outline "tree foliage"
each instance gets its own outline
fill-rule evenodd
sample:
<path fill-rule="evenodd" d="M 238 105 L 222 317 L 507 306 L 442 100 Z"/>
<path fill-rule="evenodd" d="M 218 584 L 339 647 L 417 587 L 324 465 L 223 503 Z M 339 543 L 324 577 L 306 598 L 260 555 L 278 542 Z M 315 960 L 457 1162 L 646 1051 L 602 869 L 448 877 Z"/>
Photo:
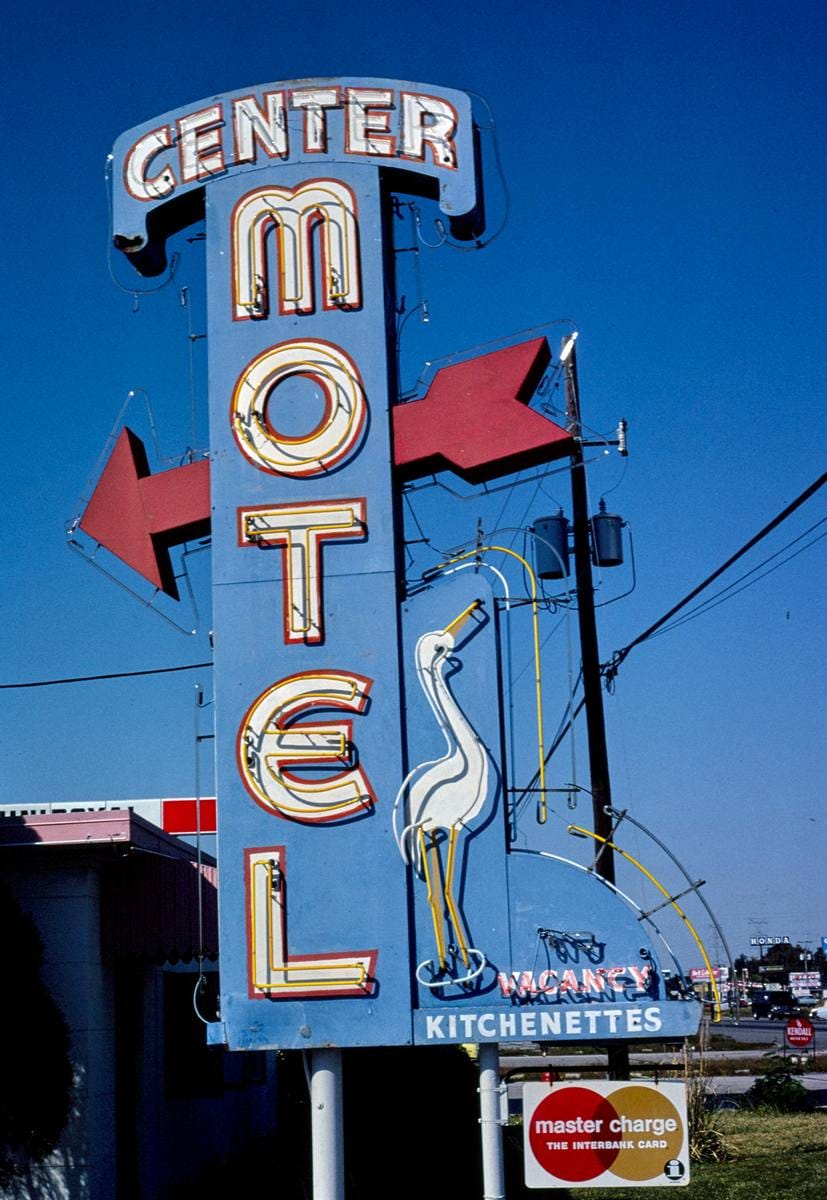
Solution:
<path fill-rule="evenodd" d="M 806 968 L 810 971 L 820 971 L 824 979 L 825 965 L 825 955 L 820 947 L 813 951 L 798 944 L 783 943 L 765 948 L 763 954 L 741 955 L 733 962 L 737 973 L 745 968 L 751 978 L 757 978 L 766 972 L 766 967 L 776 967 L 781 969 L 768 973 L 769 979 L 777 981 L 782 979 L 785 973 L 802 971 Z"/>

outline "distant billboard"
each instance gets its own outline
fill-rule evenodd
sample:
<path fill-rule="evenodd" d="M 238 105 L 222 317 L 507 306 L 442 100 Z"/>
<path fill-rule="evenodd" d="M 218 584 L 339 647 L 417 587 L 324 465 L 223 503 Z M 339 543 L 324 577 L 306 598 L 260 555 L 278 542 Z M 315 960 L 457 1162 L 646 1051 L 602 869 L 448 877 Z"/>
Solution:
<path fill-rule="evenodd" d="M 792 991 L 797 992 L 808 992 L 811 990 L 820 988 L 821 980 L 820 972 L 816 971 L 809 971 L 807 972 L 789 972 L 789 986 Z"/>
<path fill-rule="evenodd" d="M 710 983 L 710 973 L 708 969 L 704 967 L 702 968 L 692 968 L 689 973 L 692 983 Z M 712 969 L 712 974 L 716 982 L 728 982 L 730 973 L 727 966 L 719 966 Z"/>

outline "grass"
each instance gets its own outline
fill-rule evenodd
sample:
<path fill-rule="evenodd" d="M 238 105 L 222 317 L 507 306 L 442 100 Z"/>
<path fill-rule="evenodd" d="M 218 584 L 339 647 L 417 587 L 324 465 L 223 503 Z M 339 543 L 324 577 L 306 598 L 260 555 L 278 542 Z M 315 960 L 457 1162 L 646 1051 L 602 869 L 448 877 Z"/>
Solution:
<path fill-rule="evenodd" d="M 827 1193 L 827 1114 L 783 1114 L 757 1110 L 719 1113 L 717 1123 L 732 1156 L 728 1162 L 692 1164 L 690 1185 L 679 1189 L 680 1195 L 688 1200 L 777 1200 L 788 1197 L 798 1200 L 823 1200 Z M 640 1188 L 601 1188 L 570 1192 L 564 1189 L 517 1189 L 509 1190 L 508 1195 L 516 1200 L 527 1200 L 531 1197 L 587 1196 L 599 1200 L 641 1200 Z"/>

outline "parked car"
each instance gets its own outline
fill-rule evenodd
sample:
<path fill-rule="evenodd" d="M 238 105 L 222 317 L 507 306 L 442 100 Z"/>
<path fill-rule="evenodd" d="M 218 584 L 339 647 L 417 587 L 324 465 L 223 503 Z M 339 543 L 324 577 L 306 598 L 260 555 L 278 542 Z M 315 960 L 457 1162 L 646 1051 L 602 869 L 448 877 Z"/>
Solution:
<path fill-rule="evenodd" d="M 773 1011 L 785 1008 L 796 1008 L 793 996 L 789 990 L 758 990 L 752 993 L 752 999 L 753 1018 L 780 1017 L 798 1014 L 796 1012 Z"/>
<path fill-rule="evenodd" d="M 781 1019 L 785 1020 L 794 1017 L 803 1015 L 803 1010 L 799 1004 L 794 1001 L 792 1002 L 782 1002 L 772 1005 L 768 1014 L 770 1019 Z"/>
<path fill-rule="evenodd" d="M 827 1003 L 823 1003 L 809 1011 L 809 1017 L 814 1019 L 827 1021 Z"/>

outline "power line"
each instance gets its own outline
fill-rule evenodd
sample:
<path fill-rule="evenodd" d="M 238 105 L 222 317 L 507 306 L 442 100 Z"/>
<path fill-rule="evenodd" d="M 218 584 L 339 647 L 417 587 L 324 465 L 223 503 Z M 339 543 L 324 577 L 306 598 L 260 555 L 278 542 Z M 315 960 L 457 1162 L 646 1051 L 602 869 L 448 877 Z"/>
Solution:
<path fill-rule="evenodd" d="M 157 675 L 208 668 L 212 668 L 213 663 L 209 661 L 200 663 L 178 666 L 84 676 L 68 677 L 26 682 L 4 683 L 0 684 L 0 690 L 34 688 L 70 684 Z"/>
<path fill-rule="evenodd" d="M 734 597 L 780 568 L 827 536 L 827 531 L 818 535 L 757 575 L 756 572 L 789 550 L 804 538 L 827 521 L 826 516 L 750 570 L 679 618 L 663 627 L 654 636 L 662 636 L 697 618 L 706 614 Z"/>
<path fill-rule="evenodd" d="M 621 665 L 631 650 L 649 638 L 731 566 L 800 507 L 827 482 L 827 471 L 821 476 L 699 585 L 623 649 L 615 653 L 611 661 L 602 667 L 602 672 L 610 689 Z M 547 765 L 573 726 L 577 717 L 585 706 L 585 698 L 581 699 L 565 721 L 565 717 L 544 757 L 544 763 Z M 753 573 L 748 572 L 686 616 L 684 621 L 714 606 L 712 602 L 718 597 L 717 604 L 729 598 L 723 594 Z M 811 546 L 824 535 L 820 535 L 764 573 L 768 574 Z M 822 522 L 818 522 L 782 549 L 781 553 L 819 526 Z M 522 794 L 519 804 L 536 784 L 538 776 L 536 772 Z M 752 570 L 757 570 L 777 556 L 773 554 Z M 680 621 L 669 627 L 674 628 L 684 622 Z"/>
<path fill-rule="evenodd" d="M 615 655 L 604 671 L 608 682 L 614 678 L 620 666 L 632 649 L 650 637 L 730 567 L 802 505 L 827 482 L 827 471 L 811 485 L 718 568 L 666 613 Z M 11 683 L 0 683 L 0 690 L 24 689 L 149 676 L 212 668 L 213 662 L 208 661 L 193 664 L 125 672 L 118 672 Z M 571 720 L 566 727 L 559 731 L 546 758 L 550 758 L 571 725 Z M 801 550 L 806 549 L 820 538 L 816 538 Z M 581 705 L 574 712 L 573 716 L 580 712 Z M 700 606 L 693 612 L 698 612 L 705 606 Z M 794 539 L 787 548 L 800 539 Z M 739 579 L 729 587 L 735 587 Z M 811 532 L 819 523 L 806 532 Z M 763 563 L 771 561 L 773 555 Z M 778 566 L 790 559 L 784 559 Z M 747 578 L 750 572 L 740 579 Z"/>
<path fill-rule="evenodd" d="M 631 651 L 650 637 L 750 550 L 799 508 L 827 482 L 827 472 L 825 472 L 781 512 L 761 529 L 719 567 L 694 588 L 667 612 L 622 649 L 616 652 L 605 671 L 607 681 L 611 682 L 616 675 L 620 666 Z"/>

